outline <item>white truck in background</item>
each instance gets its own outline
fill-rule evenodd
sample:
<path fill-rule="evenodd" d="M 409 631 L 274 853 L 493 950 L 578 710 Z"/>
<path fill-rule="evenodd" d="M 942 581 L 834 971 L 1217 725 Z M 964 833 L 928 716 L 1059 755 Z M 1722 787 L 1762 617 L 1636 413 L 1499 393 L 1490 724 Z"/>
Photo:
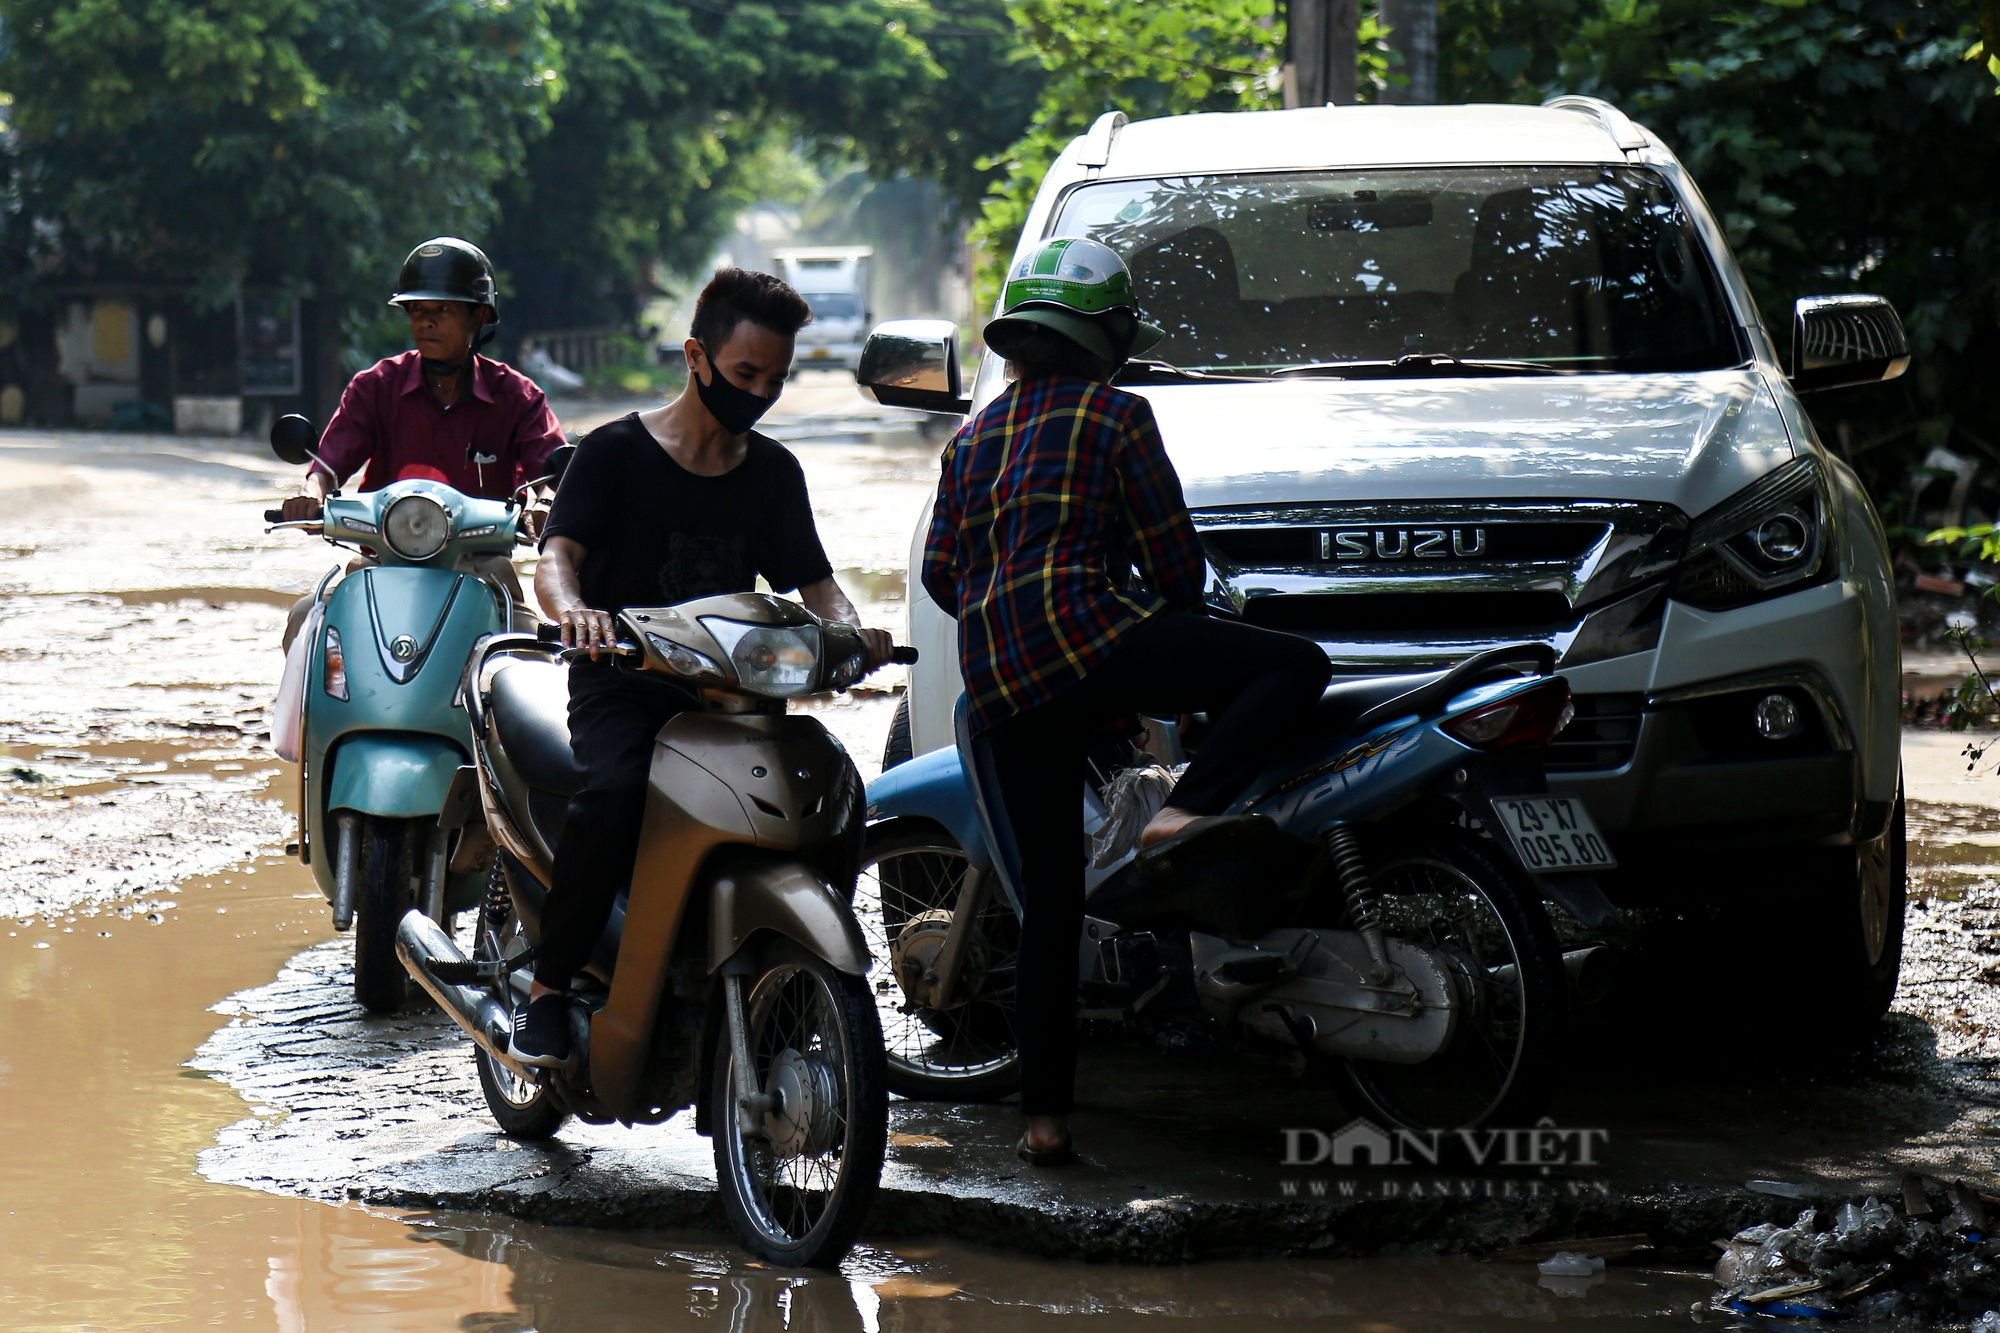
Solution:
<path fill-rule="evenodd" d="M 861 347 L 873 318 L 869 284 L 872 250 L 865 246 L 783 248 L 772 252 L 781 276 L 799 292 L 813 309 L 813 319 L 797 336 L 794 368 L 857 368 Z"/>

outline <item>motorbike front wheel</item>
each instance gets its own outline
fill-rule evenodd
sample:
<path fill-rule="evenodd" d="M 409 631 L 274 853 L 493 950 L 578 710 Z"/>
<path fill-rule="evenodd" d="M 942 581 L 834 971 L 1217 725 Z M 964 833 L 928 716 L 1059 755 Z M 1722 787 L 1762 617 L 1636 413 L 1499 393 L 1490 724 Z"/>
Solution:
<path fill-rule="evenodd" d="M 738 1118 L 735 1060 L 727 1036 L 718 1045 L 711 1083 L 711 1121 L 718 1186 L 726 1214 L 743 1245 L 759 1258 L 785 1267 L 832 1267 L 848 1253 L 876 1194 L 886 1151 L 887 1101 L 880 1028 L 863 979 L 845 974 L 801 947 L 783 939 L 773 945 L 755 982 L 726 977 L 721 984 L 746 986 L 743 1007 L 754 1086 L 772 1100 L 747 1133 Z"/>
<path fill-rule="evenodd" d="M 1015 969 L 1020 925 L 1001 894 L 989 893 L 977 920 L 973 944 L 958 980 L 958 1002 L 943 1010 L 909 1002 L 891 967 L 879 967 L 873 979 L 874 1001 L 884 1037 L 889 1088 L 904 1097 L 969 1103 L 998 1101 L 1019 1089 L 1020 1067 L 1013 1027 Z M 964 851 L 945 831 L 926 822 L 894 821 L 869 830 L 854 900 L 855 914 L 875 959 L 888 961 L 931 958 L 949 925 L 968 863 Z"/>
<path fill-rule="evenodd" d="M 360 879 L 354 926 L 354 980 L 356 999 L 372 1014 L 399 1011 L 409 997 L 410 980 L 395 950 L 396 930 L 406 911 L 415 904 L 415 851 L 417 838 L 412 821 L 372 816 L 367 818 L 361 845 L 367 858 Z"/>
<path fill-rule="evenodd" d="M 1535 885 L 1493 842 L 1452 828 L 1438 828 L 1417 844 L 1388 854 L 1371 875 L 1387 934 L 1423 946 L 1442 958 L 1455 975 L 1462 1006 L 1450 1047 L 1419 1065 L 1398 1065 L 1350 1060 L 1342 1063 L 1341 1093 L 1350 1110 L 1383 1126 L 1423 1131 L 1529 1126 L 1546 1108 L 1557 1084 L 1559 1051 L 1567 1031 L 1567 994 L 1560 947 Z"/>

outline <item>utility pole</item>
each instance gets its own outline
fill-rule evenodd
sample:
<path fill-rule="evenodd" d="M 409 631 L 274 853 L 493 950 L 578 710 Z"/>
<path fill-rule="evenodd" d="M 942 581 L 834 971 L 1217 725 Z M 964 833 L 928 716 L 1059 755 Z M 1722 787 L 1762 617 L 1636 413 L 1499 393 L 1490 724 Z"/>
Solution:
<path fill-rule="evenodd" d="M 1438 55 L 1437 0 L 1380 0 L 1381 22 L 1389 29 L 1388 46 L 1402 57 L 1401 71 L 1408 78 L 1407 87 L 1384 90 L 1383 102 L 1409 104 L 1434 104 L 1437 100 L 1437 61 Z"/>
<path fill-rule="evenodd" d="M 1356 99 L 1357 67 L 1358 0 L 1290 0 L 1286 7 L 1288 56 L 1285 82 L 1286 106 L 1317 106 L 1329 103 L 1352 104 Z"/>

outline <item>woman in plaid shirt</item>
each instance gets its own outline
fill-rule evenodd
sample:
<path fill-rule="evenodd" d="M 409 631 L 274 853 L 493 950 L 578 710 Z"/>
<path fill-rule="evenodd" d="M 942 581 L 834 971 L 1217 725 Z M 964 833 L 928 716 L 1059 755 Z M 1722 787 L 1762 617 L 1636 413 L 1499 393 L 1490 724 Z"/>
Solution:
<path fill-rule="evenodd" d="M 1089 739 L 1102 721 L 1131 714 L 1210 713 L 1211 732 L 1141 841 L 1145 848 L 1205 835 L 1248 784 L 1289 723 L 1314 702 L 1331 675 L 1327 658 L 1312 641 L 1204 615 L 1205 558 L 1148 402 L 1108 383 L 1120 364 L 1159 341 L 1162 331 L 1140 319 L 1124 262 L 1097 241 L 1058 237 L 1037 248 L 1009 274 L 1003 315 L 986 326 L 985 342 L 1014 366 L 1015 382 L 964 426 L 947 449 L 921 574 L 926 591 L 960 624 L 960 653 L 972 731 L 986 742 L 1022 864 L 1023 922 L 1018 964 L 1016 1026 L 1027 1128 L 1018 1151 L 1034 1165 L 1054 1165 L 1072 1156 L 1067 1119 L 1074 1102 L 1077 969 L 1083 902 L 1084 839 L 1079 791 Z"/>

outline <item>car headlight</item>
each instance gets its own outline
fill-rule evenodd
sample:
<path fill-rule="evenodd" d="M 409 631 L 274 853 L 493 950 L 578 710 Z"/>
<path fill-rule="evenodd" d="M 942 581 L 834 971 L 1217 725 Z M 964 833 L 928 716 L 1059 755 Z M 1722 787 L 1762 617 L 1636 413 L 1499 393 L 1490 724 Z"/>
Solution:
<path fill-rule="evenodd" d="M 1697 519 L 1688 530 L 1687 551 L 1676 576 L 1671 595 L 1678 600 L 1710 610 L 1729 609 L 1786 593 L 1833 573 L 1819 465 L 1809 456 L 1780 466 L 1733 498 Z"/>
<path fill-rule="evenodd" d="M 404 495 L 390 504 L 383 518 L 382 534 L 390 549 L 402 559 L 413 561 L 427 560 L 438 554 L 451 539 L 452 521 L 442 504 L 424 494 Z"/>
<path fill-rule="evenodd" d="M 672 670 L 684 677 L 697 680 L 704 679 L 726 680 L 728 675 L 719 664 L 705 654 L 657 634 L 648 632 L 646 637 Z"/>
<path fill-rule="evenodd" d="M 811 690 L 817 670 L 820 650 L 820 632 L 817 625 L 786 627 L 747 624 L 717 617 L 702 617 L 700 622 L 728 655 L 741 685 L 753 691 L 786 699 Z"/>

